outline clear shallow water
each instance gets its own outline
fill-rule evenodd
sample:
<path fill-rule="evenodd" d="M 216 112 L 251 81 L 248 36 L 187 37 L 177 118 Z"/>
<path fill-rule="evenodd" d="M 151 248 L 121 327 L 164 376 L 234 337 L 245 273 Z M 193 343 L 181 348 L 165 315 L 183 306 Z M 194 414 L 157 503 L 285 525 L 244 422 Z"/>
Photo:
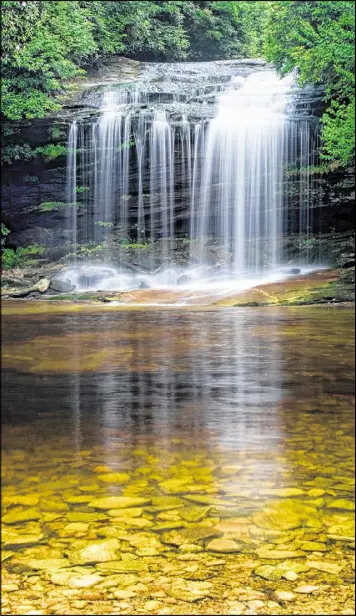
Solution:
<path fill-rule="evenodd" d="M 3 310 L 3 458 L 3 613 L 93 613 L 232 614 L 236 613 L 327 614 L 349 613 L 353 606 L 354 545 L 352 520 L 354 515 L 353 426 L 353 309 L 342 307 L 271 308 L 263 309 L 118 310 L 74 305 L 48 305 L 8 302 Z"/>

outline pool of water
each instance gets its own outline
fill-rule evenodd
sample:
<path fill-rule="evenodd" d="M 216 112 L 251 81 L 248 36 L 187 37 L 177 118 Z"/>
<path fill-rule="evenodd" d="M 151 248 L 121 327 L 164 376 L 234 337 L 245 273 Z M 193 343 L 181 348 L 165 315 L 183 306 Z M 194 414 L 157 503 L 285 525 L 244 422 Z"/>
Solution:
<path fill-rule="evenodd" d="M 3 308 L 2 391 L 3 428 L 2 433 L 2 548 L 3 568 L 2 607 L 3 614 L 212 614 L 353 614 L 354 554 L 354 430 L 353 309 L 347 306 L 244 309 L 124 309 L 102 306 L 7 302 Z"/>

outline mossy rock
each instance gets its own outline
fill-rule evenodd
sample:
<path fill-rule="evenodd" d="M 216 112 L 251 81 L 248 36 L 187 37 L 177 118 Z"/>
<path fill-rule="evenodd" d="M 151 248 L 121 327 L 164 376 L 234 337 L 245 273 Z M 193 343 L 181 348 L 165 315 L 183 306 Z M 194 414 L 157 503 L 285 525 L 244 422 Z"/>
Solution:
<path fill-rule="evenodd" d="M 325 303 L 347 301 L 353 301 L 352 287 L 341 283 L 339 270 L 321 270 L 311 274 L 299 276 L 295 278 L 286 280 L 282 282 L 270 283 L 252 288 L 241 292 L 239 295 L 217 301 L 215 304 L 221 306 L 239 307 L 256 306 L 284 306 Z"/>

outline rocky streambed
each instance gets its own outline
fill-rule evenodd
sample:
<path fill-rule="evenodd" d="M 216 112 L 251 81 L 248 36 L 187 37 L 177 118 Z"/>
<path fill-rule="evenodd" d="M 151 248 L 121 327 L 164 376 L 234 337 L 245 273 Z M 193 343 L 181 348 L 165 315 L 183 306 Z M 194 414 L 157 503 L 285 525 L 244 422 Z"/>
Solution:
<path fill-rule="evenodd" d="M 16 301 L 3 306 L 3 345 L 2 560 L 2 613 L 7 614 L 315 614 L 352 614 L 354 607 L 354 437 L 353 393 L 354 389 L 352 324 L 355 311 L 349 306 L 253 309 L 187 309 L 103 310 L 103 306 Z"/>

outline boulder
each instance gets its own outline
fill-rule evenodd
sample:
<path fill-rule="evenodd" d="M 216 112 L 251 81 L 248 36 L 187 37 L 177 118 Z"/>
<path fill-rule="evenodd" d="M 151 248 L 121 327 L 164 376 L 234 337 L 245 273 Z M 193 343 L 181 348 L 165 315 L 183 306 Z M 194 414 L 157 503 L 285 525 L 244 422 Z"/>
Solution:
<path fill-rule="evenodd" d="M 68 293 L 74 290 L 75 289 L 75 285 L 71 284 L 70 282 L 71 281 L 54 278 L 50 280 L 49 288 L 52 290 L 61 293 Z"/>

